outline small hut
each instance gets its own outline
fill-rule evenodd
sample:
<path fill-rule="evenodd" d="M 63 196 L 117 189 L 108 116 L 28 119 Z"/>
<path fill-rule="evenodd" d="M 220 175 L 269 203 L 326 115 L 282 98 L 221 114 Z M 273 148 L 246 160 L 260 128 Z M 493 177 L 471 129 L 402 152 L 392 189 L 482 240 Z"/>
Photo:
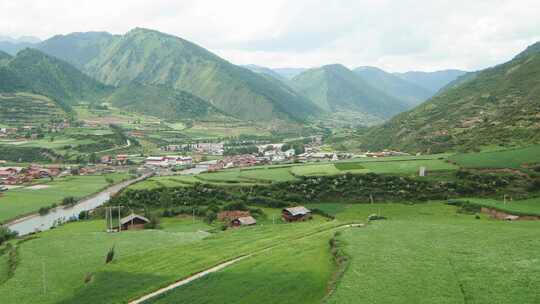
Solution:
<path fill-rule="evenodd" d="M 130 215 L 125 217 L 120 220 L 121 231 L 122 230 L 143 229 L 144 229 L 144 225 L 150 222 L 150 220 L 145 217 L 136 214 L 132 214 Z"/>
<path fill-rule="evenodd" d="M 231 225 L 232 227 L 249 226 L 256 225 L 257 222 L 256 219 L 251 216 L 245 216 L 247 217 L 242 217 L 235 219 L 231 221 Z"/>
<path fill-rule="evenodd" d="M 298 206 L 296 207 L 286 208 L 282 210 L 282 216 L 283 220 L 287 222 L 302 221 L 310 220 L 312 217 L 312 212 L 308 209 L 303 206 Z"/>

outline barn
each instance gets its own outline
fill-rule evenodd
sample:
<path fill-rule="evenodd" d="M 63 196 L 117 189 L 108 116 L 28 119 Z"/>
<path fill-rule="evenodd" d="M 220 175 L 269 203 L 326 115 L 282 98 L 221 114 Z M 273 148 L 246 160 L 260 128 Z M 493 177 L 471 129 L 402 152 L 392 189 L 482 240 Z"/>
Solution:
<path fill-rule="evenodd" d="M 120 220 L 120 222 L 121 230 L 123 230 L 144 229 L 144 225 L 150 222 L 147 218 L 136 214 L 132 214 L 130 215 L 125 217 Z"/>
<path fill-rule="evenodd" d="M 282 212 L 282 216 L 283 220 L 287 222 L 300 221 L 310 220 L 312 217 L 312 212 L 308 209 L 303 206 L 298 206 L 296 207 L 292 207 L 283 209 Z"/>
<path fill-rule="evenodd" d="M 242 217 L 235 219 L 231 221 L 231 225 L 232 227 L 249 226 L 256 225 L 257 222 L 256 219 L 251 216 L 245 216 L 247 217 Z"/>

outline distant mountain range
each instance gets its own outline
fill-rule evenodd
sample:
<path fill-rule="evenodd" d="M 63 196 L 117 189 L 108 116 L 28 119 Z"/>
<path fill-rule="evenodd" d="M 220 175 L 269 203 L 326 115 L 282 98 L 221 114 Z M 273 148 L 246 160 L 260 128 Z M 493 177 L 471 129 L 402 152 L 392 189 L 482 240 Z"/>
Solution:
<path fill-rule="evenodd" d="M 370 121 L 389 118 L 426 100 L 460 76 L 465 79 L 464 72 L 455 70 L 428 73 L 424 72 L 390 73 L 371 67 L 360 67 L 353 71 L 341 65 L 329 65 L 313 69 L 291 68 L 271 69 L 254 65 L 236 66 L 195 44 L 180 38 L 152 30 L 137 28 L 123 35 L 114 35 L 104 32 L 89 32 L 58 35 L 41 42 L 34 38 L 0 41 L 0 50 L 6 50 L 0 56 L 1 75 L 0 92 L 29 92 L 41 94 L 53 100 L 67 109 L 76 102 L 109 102 L 114 105 L 172 120 L 177 119 L 201 119 L 207 115 L 225 115 L 248 121 L 285 121 L 298 123 L 335 113 L 360 113 L 359 117 L 369 117 Z M 36 50 L 24 50 L 27 46 Z M 17 57 L 10 57 L 18 51 Z"/>
<path fill-rule="evenodd" d="M 388 118 L 393 115 L 407 109 L 407 105 L 399 100 L 392 97 L 372 86 L 366 82 L 357 74 L 342 65 L 334 64 L 307 70 L 293 78 L 290 83 L 293 88 L 310 99 L 321 108 L 329 112 L 339 112 L 354 111 L 374 115 L 383 118 Z"/>
<path fill-rule="evenodd" d="M 65 60 L 78 67 L 87 74 L 108 85 L 117 86 L 127 85 L 133 82 L 150 85 L 165 86 L 178 90 L 186 91 L 207 101 L 216 108 L 230 115 L 241 119 L 263 121 L 280 120 L 301 121 L 309 117 L 318 115 L 320 110 L 307 99 L 280 82 L 269 81 L 266 77 L 229 63 L 203 48 L 183 39 L 151 30 L 138 28 L 120 36 L 106 33 L 76 33 L 63 36 L 56 36 L 38 45 L 37 48 L 48 54 Z"/>
<path fill-rule="evenodd" d="M 398 115 L 386 123 L 368 130 L 362 137 L 361 148 L 377 150 L 386 148 L 425 152 L 439 152 L 451 150 L 473 150 L 483 146 L 494 145 L 504 145 L 527 144 L 540 142 L 540 43 L 536 43 L 509 62 L 477 72 L 463 75 L 430 100 L 407 112 Z"/>

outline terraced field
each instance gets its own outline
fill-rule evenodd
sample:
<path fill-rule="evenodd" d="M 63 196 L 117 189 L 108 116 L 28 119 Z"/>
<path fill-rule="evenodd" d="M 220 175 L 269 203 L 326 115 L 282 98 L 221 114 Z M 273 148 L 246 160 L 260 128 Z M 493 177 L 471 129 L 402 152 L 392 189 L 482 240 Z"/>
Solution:
<path fill-rule="evenodd" d="M 0 121 L 3 125 L 10 126 L 21 126 L 31 124 L 48 123 L 53 118 L 62 118 L 66 116 L 65 110 L 52 100 L 44 96 L 28 93 L 15 93 L 11 94 L 7 93 L 2 93 L 0 96 Z"/>

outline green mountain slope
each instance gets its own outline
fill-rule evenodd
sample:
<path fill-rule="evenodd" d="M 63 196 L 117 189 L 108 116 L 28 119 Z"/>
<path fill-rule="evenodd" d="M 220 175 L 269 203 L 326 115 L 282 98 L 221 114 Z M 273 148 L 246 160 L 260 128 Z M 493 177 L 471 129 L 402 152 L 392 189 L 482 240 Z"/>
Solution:
<path fill-rule="evenodd" d="M 249 70 L 258 74 L 267 75 L 284 82 L 286 83 L 289 80 L 273 70 L 272 69 L 256 65 L 251 64 L 249 65 L 243 65 L 244 68 L 249 69 Z"/>
<path fill-rule="evenodd" d="M 85 65 L 81 68 L 89 75 L 109 85 L 120 86 L 134 82 L 152 85 L 162 85 L 188 92 L 207 100 L 217 108 L 233 116 L 248 120 L 270 121 L 275 119 L 286 120 L 301 120 L 318 114 L 320 110 L 307 99 L 289 89 L 285 84 L 269 81 L 265 77 L 229 63 L 201 47 L 177 37 L 146 29 L 135 29 L 122 36 L 114 36 L 101 44 L 95 39 L 83 48 L 70 49 L 71 52 L 79 52 L 87 54 L 89 46 L 97 47 L 99 55 L 91 59 L 83 54 L 63 54 L 55 51 L 55 56 Z"/>
<path fill-rule="evenodd" d="M 99 56 L 103 50 L 112 40 L 114 36 L 106 32 L 86 32 L 82 33 L 73 33 L 66 35 L 57 35 L 36 45 L 35 48 L 47 54 L 64 60 L 81 69 L 86 64 L 93 59 Z"/>
<path fill-rule="evenodd" d="M 71 65 L 63 61 L 47 55 L 35 49 L 26 49 L 19 52 L 16 57 L 10 60 L 5 67 L 19 79 L 26 90 L 46 96 L 64 104 L 68 104 L 80 101 L 95 101 L 105 96 L 111 89 L 87 76 Z"/>
<path fill-rule="evenodd" d="M 116 107 L 131 111 L 159 117 L 170 120 L 207 118 L 211 115 L 222 113 L 206 101 L 189 93 L 162 86 L 145 85 L 133 83 L 116 89 L 106 100 L 109 103 Z"/>
<path fill-rule="evenodd" d="M 373 115 L 380 117 L 387 117 L 405 110 L 408 106 L 403 102 L 398 100 L 378 90 L 367 83 L 359 76 L 352 71 L 343 66 L 338 64 L 334 64 L 308 70 L 293 78 L 290 83 L 292 87 L 309 98 L 321 108 L 331 112 L 346 112 L 351 111 L 360 112 Z"/>
<path fill-rule="evenodd" d="M 12 57 L 11 55 L 5 52 L 1 51 L 0 52 L 0 67 L 6 65 L 8 62 Z"/>
<path fill-rule="evenodd" d="M 403 101 L 412 107 L 423 102 L 433 95 L 433 92 L 414 83 L 405 80 L 397 76 L 374 67 L 369 67 L 361 67 L 354 69 L 354 72 L 358 74 L 364 81 L 373 87 L 395 98 Z"/>
<path fill-rule="evenodd" d="M 465 150 L 472 150 L 484 145 L 493 145 L 526 144 L 540 141 L 540 80 L 540 52 L 527 52 L 504 64 L 478 72 L 474 78 L 463 82 L 442 92 L 425 103 L 410 111 L 399 115 L 383 125 L 371 129 L 363 136 L 362 147 L 368 149 L 378 149 L 389 148 L 413 151 L 427 151 L 436 152 L 454 149 Z"/>
<path fill-rule="evenodd" d="M 30 42 L 20 42 L 14 41 L 16 42 L 10 41 L 0 41 L 0 51 L 2 51 L 9 54 L 14 56 L 15 55 L 21 50 L 25 49 L 26 48 L 33 47 L 37 44 Z"/>
<path fill-rule="evenodd" d="M 443 70 L 441 71 L 429 72 L 425 72 L 413 71 L 402 73 L 393 73 L 398 77 L 402 78 L 402 79 L 415 84 L 424 88 L 435 94 L 442 88 L 460 76 L 461 76 L 468 72 L 457 70 Z"/>

